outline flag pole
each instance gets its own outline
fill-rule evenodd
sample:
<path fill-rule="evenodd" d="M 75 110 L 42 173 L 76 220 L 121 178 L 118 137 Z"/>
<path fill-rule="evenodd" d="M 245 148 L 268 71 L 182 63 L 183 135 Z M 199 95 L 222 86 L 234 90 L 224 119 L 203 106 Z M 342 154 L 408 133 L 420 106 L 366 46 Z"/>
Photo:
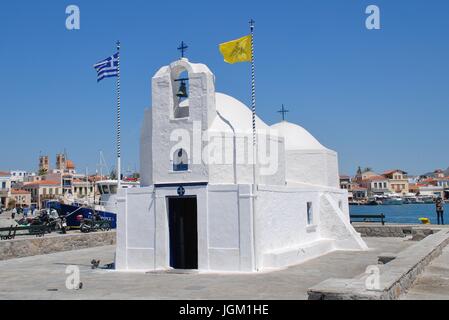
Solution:
<path fill-rule="evenodd" d="M 255 69 L 254 46 L 254 34 L 255 22 L 252 18 L 249 23 L 250 24 L 251 38 L 251 96 L 252 118 L 253 142 L 253 181 L 254 187 L 256 184 L 256 175 L 257 149 L 256 121 L 256 104 Z"/>
<path fill-rule="evenodd" d="M 255 270 L 258 271 L 259 267 L 258 257 L 259 257 L 258 251 L 258 247 L 256 233 L 256 221 L 257 223 L 256 214 L 256 196 L 257 182 L 256 178 L 257 174 L 256 172 L 257 168 L 258 156 L 257 144 L 256 121 L 256 97 L 255 74 L 255 68 L 254 45 L 254 34 L 255 22 L 252 18 L 249 22 L 250 26 L 251 38 L 251 97 L 252 119 L 253 141 L 253 193 L 252 197 L 253 217 L 253 238 L 254 248 L 253 253 Z"/>
<path fill-rule="evenodd" d="M 121 185 L 121 108 L 120 85 L 120 41 L 117 41 L 118 62 L 117 75 L 117 168 L 116 172 L 117 178 L 117 188 L 120 189 Z"/>

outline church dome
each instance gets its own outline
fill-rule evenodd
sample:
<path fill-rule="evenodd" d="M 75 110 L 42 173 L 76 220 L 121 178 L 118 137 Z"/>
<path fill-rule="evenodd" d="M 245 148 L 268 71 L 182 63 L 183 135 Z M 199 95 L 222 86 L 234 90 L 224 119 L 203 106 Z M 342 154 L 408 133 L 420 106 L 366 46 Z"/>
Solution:
<path fill-rule="evenodd" d="M 75 166 L 73 161 L 71 160 L 67 160 L 66 163 L 66 168 L 70 170 L 71 169 L 75 169 Z"/>
<path fill-rule="evenodd" d="M 226 132 L 230 130 L 229 124 L 233 127 L 234 131 L 247 133 L 252 131 L 252 112 L 249 107 L 248 107 L 240 101 L 228 95 L 216 92 L 216 108 L 218 115 L 210 129 L 211 131 Z M 266 124 L 260 118 L 256 116 L 256 124 L 257 130 L 268 130 L 271 128 Z"/>
<path fill-rule="evenodd" d="M 298 125 L 285 121 L 272 125 L 271 128 L 278 131 L 279 135 L 284 137 L 285 141 L 285 150 L 325 150 L 326 148 L 314 137 L 306 130 L 302 127 Z"/>

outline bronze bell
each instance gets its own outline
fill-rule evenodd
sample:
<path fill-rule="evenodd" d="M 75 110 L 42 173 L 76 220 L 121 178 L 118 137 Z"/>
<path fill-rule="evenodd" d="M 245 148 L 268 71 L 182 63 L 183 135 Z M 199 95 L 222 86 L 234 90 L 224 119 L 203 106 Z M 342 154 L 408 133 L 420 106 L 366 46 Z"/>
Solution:
<path fill-rule="evenodd" d="M 187 91 L 186 84 L 183 80 L 180 85 L 179 89 L 176 95 L 179 98 L 187 98 L 188 96 Z"/>

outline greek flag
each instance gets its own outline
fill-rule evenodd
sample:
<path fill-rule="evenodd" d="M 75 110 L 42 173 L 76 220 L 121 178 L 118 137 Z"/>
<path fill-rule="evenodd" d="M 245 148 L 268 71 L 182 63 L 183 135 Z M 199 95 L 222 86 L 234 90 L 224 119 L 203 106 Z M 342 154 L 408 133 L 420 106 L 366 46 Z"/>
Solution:
<path fill-rule="evenodd" d="M 97 74 L 97 82 L 99 82 L 105 78 L 112 77 L 116 77 L 118 76 L 119 68 L 119 64 L 118 60 L 119 56 L 119 53 L 117 53 L 112 56 L 105 59 L 105 60 L 101 61 L 94 65 L 95 70 L 96 68 Z"/>

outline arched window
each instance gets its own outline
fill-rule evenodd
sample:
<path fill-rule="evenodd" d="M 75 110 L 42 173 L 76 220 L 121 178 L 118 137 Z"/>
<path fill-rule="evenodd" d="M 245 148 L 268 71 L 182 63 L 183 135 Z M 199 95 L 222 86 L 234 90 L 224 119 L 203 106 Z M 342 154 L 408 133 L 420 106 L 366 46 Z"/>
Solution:
<path fill-rule="evenodd" d="M 187 171 L 188 169 L 188 156 L 185 150 L 181 149 L 179 149 L 174 153 L 173 158 L 173 171 L 177 172 L 182 171 Z"/>

